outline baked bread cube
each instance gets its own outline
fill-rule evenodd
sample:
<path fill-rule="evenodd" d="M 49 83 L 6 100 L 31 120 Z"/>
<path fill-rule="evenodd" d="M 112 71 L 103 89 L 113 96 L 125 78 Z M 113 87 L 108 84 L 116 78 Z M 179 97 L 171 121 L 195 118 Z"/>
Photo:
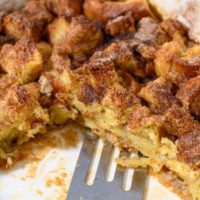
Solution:
<path fill-rule="evenodd" d="M 161 45 L 168 41 L 168 37 L 165 32 L 161 29 L 160 25 L 154 21 L 151 17 L 145 17 L 141 19 L 138 24 L 138 29 L 134 37 L 137 41 L 138 40 L 144 44 L 151 46 L 152 46 L 156 47 Z"/>
<path fill-rule="evenodd" d="M 183 52 L 181 56 L 175 59 L 175 65 L 178 72 L 183 75 L 183 80 L 188 80 L 188 79 L 196 76 L 200 74 L 200 45 L 196 45 L 192 47 L 187 49 L 185 52 Z"/>
<path fill-rule="evenodd" d="M 66 19 L 66 17 L 62 16 L 57 18 L 52 22 L 52 23 L 48 25 L 47 30 L 48 38 L 50 43 L 55 46 L 55 45 L 59 44 L 60 41 L 63 40 L 66 35 L 69 28 L 69 23 Z"/>
<path fill-rule="evenodd" d="M 51 125 L 62 125 L 66 124 L 67 121 L 71 119 L 71 120 L 75 120 L 77 117 L 78 112 L 74 109 L 71 109 L 69 105 L 69 109 L 68 110 L 66 103 L 65 105 L 57 103 L 54 104 L 49 108 L 50 122 Z"/>
<path fill-rule="evenodd" d="M 106 25 L 105 29 L 107 34 L 112 35 L 110 36 L 115 36 L 130 33 L 134 33 L 135 31 L 135 22 L 134 17 L 133 17 L 131 12 L 127 12 L 125 15 L 121 15 L 116 17 L 117 18 L 111 19 L 109 20 Z"/>
<path fill-rule="evenodd" d="M 41 37 L 43 33 L 45 27 L 52 19 L 52 15 L 48 12 L 44 6 L 41 1 L 34 0 L 30 1 L 29 1 L 23 9 L 18 11 L 15 11 L 5 16 L 3 20 L 3 27 L 5 34 L 16 40 L 20 40 L 23 37 L 25 37 L 33 39 L 34 41 L 38 41 Z"/>
<path fill-rule="evenodd" d="M 148 103 L 150 107 L 152 112 L 156 114 L 163 114 L 166 110 L 172 106 L 172 105 L 177 103 L 177 101 L 176 97 L 173 96 L 173 85 L 171 81 L 163 77 L 160 77 L 155 80 L 151 82 L 150 82 L 144 87 L 143 87 L 139 93 L 139 96 Z"/>
<path fill-rule="evenodd" d="M 164 44 L 163 45 L 160 49 L 156 52 L 154 61 L 155 67 L 155 71 L 158 76 L 166 76 L 170 73 L 171 69 L 174 65 L 174 60 L 175 58 L 180 56 L 182 53 L 185 47 L 184 42 L 180 39 L 173 39 L 173 40 Z M 174 74 L 177 75 L 177 74 L 178 73 Z"/>
<path fill-rule="evenodd" d="M 132 0 L 118 1 L 114 1 L 108 0 L 110 1 L 92 0 L 85 0 L 83 4 L 83 7 L 84 15 L 88 18 L 104 25 L 110 20 L 117 17 L 126 12 L 130 11 L 133 15 L 136 20 L 138 20 L 142 18 L 142 17 L 149 16 L 150 14 L 148 6 L 143 0 Z"/>
<path fill-rule="evenodd" d="M 91 21 L 90 21 L 83 16 L 78 16 L 76 17 L 72 17 L 72 19 L 68 20 L 63 17 L 56 19 L 53 23 L 48 26 L 48 31 L 49 41 L 53 44 L 55 48 L 62 52 L 79 61 L 81 61 L 85 60 L 88 56 L 92 54 L 95 48 L 103 42 L 103 34 L 101 30 Z"/>
<path fill-rule="evenodd" d="M 178 142 L 178 148 L 180 152 L 182 157 L 186 162 L 194 165 L 199 166 L 200 158 L 200 133 L 199 135 L 200 128 L 199 130 L 190 132 L 188 134 L 184 135 L 183 135 L 179 138 L 177 144 Z"/>
<path fill-rule="evenodd" d="M 128 43 L 129 42 L 121 41 L 117 41 L 109 44 L 107 47 L 100 51 L 97 51 L 91 56 L 90 61 L 101 59 L 103 58 L 109 60 L 109 59 L 112 60 L 116 68 L 120 68 L 121 69 L 137 76 L 142 76 L 144 73 L 144 68 L 141 67 L 139 59 L 136 57 L 131 47 Z"/>
<path fill-rule="evenodd" d="M 166 43 L 161 47 L 161 49 L 156 52 L 156 57 L 154 61 L 156 74 L 159 76 L 166 76 L 171 79 L 174 83 L 178 84 L 198 75 L 200 72 L 200 67 L 199 69 L 200 61 L 199 57 L 200 53 L 200 46 L 198 45 L 193 46 L 195 47 L 187 48 L 187 47 L 182 37 L 174 37 L 176 38 L 171 41 L 172 42 Z"/>
<path fill-rule="evenodd" d="M 176 94 L 176 96 L 182 103 L 186 110 L 187 110 L 191 113 L 197 116 L 200 116 L 200 76 L 195 76 L 197 77 L 192 78 L 185 82 L 181 84 L 179 89 L 178 90 Z"/>
<path fill-rule="evenodd" d="M 43 109 L 40 105 L 38 101 L 40 96 L 39 87 L 38 83 L 30 83 L 22 86 L 15 84 L 10 87 L 4 97 L 0 101 L 0 116 L 1 114 L 0 121 L 0 146 L 5 152 L 9 152 L 12 147 L 23 143 L 36 135 L 34 134 L 43 133 L 46 129 L 45 125 L 49 122 L 49 118 L 47 110 Z"/>
<path fill-rule="evenodd" d="M 81 14 L 82 10 L 82 0 L 45 0 L 45 4 L 50 11 L 54 14 L 58 15 L 59 16 L 74 16 L 80 14 Z"/>
<path fill-rule="evenodd" d="M 21 83 L 22 84 L 27 83 L 33 81 L 37 79 L 41 73 L 43 69 L 43 57 L 39 50 L 37 48 L 35 44 L 35 43 L 30 40 L 25 39 L 21 39 L 23 40 L 18 41 L 15 45 L 7 44 L 4 45 L 1 50 L 0 55 L 0 64 L 3 71 L 5 72 L 17 82 Z"/>
<path fill-rule="evenodd" d="M 178 137 L 189 134 L 189 133 L 196 132 L 200 131 L 200 126 L 199 122 L 192 117 L 183 107 L 177 105 L 173 105 L 166 111 L 165 116 L 165 123 L 167 130 L 169 134 L 174 135 Z"/>

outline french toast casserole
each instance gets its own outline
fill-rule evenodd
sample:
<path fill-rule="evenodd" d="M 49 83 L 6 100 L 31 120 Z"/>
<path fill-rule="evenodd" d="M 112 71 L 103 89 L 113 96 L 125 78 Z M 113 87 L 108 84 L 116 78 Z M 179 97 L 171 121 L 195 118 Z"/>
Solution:
<path fill-rule="evenodd" d="M 187 31 L 183 25 L 177 21 L 170 19 L 162 20 L 155 17 L 150 10 L 147 3 L 142 0 L 125 0 L 121 1 L 95 0 L 31 0 L 26 3 L 24 7 L 19 10 L 8 12 L 1 10 L 0 15 L 0 68 L 1 72 L 0 83 L 0 160 L 6 160 L 11 156 L 16 147 L 38 134 L 43 133 L 56 126 L 64 126 L 68 120 L 73 120 L 90 129 L 96 134 L 117 146 L 126 150 L 140 152 L 141 157 L 135 158 L 120 157 L 117 162 L 124 167 L 143 168 L 148 168 L 149 172 L 159 177 L 164 183 L 169 185 L 185 199 L 200 200 L 200 45 L 190 40 L 187 35 Z"/>

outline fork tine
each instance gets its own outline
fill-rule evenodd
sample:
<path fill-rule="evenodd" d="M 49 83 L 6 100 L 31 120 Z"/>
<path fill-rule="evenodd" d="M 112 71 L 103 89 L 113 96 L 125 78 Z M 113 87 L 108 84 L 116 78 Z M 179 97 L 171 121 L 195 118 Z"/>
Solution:
<path fill-rule="evenodd" d="M 129 191 L 131 188 L 133 183 L 134 169 L 127 168 L 124 173 L 123 181 L 122 183 L 122 187 L 125 191 Z M 138 155 L 134 153 L 130 153 L 129 157 L 132 158 L 137 156 Z"/>
<path fill-rule="evenodd" d="M 106 145 L 103 149 L 96 175 L 96 178 L 93 184 L 89 186 L 84 183 L 85 178 L 87 170 L 95 148 L 95 142 L 84 138 L 84 143 L 81 152 L 79 156 L 78 163 L 81 166 L 77 168 L 76 167 L 73 177 L 68 194 L 67 200 L 119 200 L 123 199 L 130 200 L 132 199 L 137 200 L 142 200 L 142 196 L 144 183 L 143 179 L 140 184 L 138 182 L 140 178 L 140 174 L 134 173 L 137 175 L 134 179 L 134 184 L 135 184 L 129 192 L 125 192 L 121 187 L 122 180 L 123 176 L 123 172 L 116 171 L 114 181 L 110 182 L 106 182 L 104 178 L 112 148 L 111 145 Z"/>
<path fill-rule="evenodd" d="M 89 166 L 86 177 L 85 182 L 88 185 L 92 185 L 94 182 L 94 178 L 95 180 L 97 170 L 99 165 L 99 161 L 100 161 L 104 145 L 104 142 L 100 137 L 97 141 L 93 155 L 91 160 Z"/>
<path fill-rule="evenodd" d="M 106 181 L 111 182 L 115 179 L 114 178 L 116 171 L 117 167 L 117 163 L 115 162 L 115 158 L 118 158 L 120 154 L 120 149 L 117 147 L 113 147 L 113 148 L 110 158 L 108 165 L 108 168 L 107 168 L 105 177 Z"/>

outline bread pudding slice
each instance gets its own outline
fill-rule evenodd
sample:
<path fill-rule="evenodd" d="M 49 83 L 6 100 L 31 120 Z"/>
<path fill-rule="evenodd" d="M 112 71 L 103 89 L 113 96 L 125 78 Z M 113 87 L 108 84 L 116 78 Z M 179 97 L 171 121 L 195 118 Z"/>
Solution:
<path fill-rule="evenodd" d="M 51 59 L 54 60 L 53 56 L 57 57 L 59 63 L 65 61 L 62 70 L 56 63 L 52 63 L 52 69 L 43 74 L 53 88 L 52 95 L 54 101 L 66 105 L 70 112 L 77 111 L 79 123 L 89 128 L 95 133 L 116 145 L 131 151 L 138 151 L 142 153 L 143 157 L 131 159 L 125 158 L 117 159 L 121 165 L 131 167 L 150 167 L 153 173 L 160 173 L 167 169 L 176 175 L 177 179 L 180 179 L 185 188 L 184 189 L 185 196 L 189 196 L 193 198 L 199 198 L 198 189 L 198 185 L 200 172 L 197 164 L 192 164 L 187 161 L 195 159 L 195 163 L 198 159 L 199 152 L 197 144 L 192 150 L 193 152 L 188 160 L 185 151 L 188 152 L 187 148 L 195 143 L 187 144 L 187 137 L 192 138 L 197 137 L 199 130 L 199 121 L 186 111 L 179 98 L 175 97 L 177 92 L 182 83 L 198 73 L 198 69 L 193 67 L 195 73 L 187 74 L 188 66 L 179 62 L 185 55 L 189 55 L 193 47 L 188 47 L 185 41 L 186 36 L 177 30 L 176 34 L 167 35 L 155 21 L 155 27 L 151 30 L 160 30 L 157 33 L 159 37 L 139 36 L 144 33 L 139 28 L 138 32 L 119 38 L 107 44 L 102 48 L 94 53 L 87 62 L 77 69 L 73 69 L 73 64 L 58 49 L 53 54 Z M 158 63 L 166 60 L 163 66 L 165 72 L 161 76 L 149 81 L 148 64 L 152 62 L 154 69 L 152 75 L 155 77 Z M 158 55 L 167 44 L 173 45 L 170 61 L 164 53 L 162 61 Z M 148 29 L 151 24 L 147 18 L 146 22 L 143 18 L 143 29 Z M 140 90 L 132 90 L 131 85 L 139 85 Z M 121 71 L 129 76 L 123 77 Z M 195 131 L 193 135 L 189 135 L 191 131 Z M 179 45 L 177 51 L 175 44 Z M 142 78 L 143 82 L 137 79 Z M 125 80 L 129 80 L 127 85 Z M 177 73 L 173 73 L 176 69 Z"/>
<path fill-rule="evenodd" d="M 54 100 L 63 105 L 67 105 L 68 113 L 75 111 L 80 114 L 78 122 L 86 127 L 90 128 L 93 132 L 114 144 L 130 151 L 139 151 L 145 157 L 130 159 L 126 158 L 122 158 L 117 161 L 123 166 L 132 167 L 151 167 L 154 173 L 162 172 L 162 170 L 166 168 L 176 174 L 177 178 L 180 178 L 187 187 L 185 194 L 189 195 L 193 194 L 191 185 L 196 185 L 199 179 L 200 172 L 197 165 L 191 166 L 189 161 L 193 160 L 197 161 L 199 156 L 198 143 L 199 122 L 195 120 L 177 103 L 168 104 L 167 110 L 162 110 L 162 116 L 159 110 L 159 114 L 152 113 L 151 109 L 143 105 L 140 99 L 133 92 L 128 90 L 120 84 L 120 76 L 115 68 L 113 63 L 108 60 L 102 60 L 100 57 L 98 60 L 92 61 L 85 66 L 76 70 L 66 67 L 61 73 L 54 69 L 42 75 L 51 83 L 53 89 L 52 92 Z M 188 137 L 192 139 L 191 144 L 186 142 Z M 191 149 L 192 153 L 188 155 L 187 148 Z M 190 136 L 190 131 L 194 131 L 194 134 Z M 160 86 L 157 87 L 158 92 Z M 195 141 L 196 145 L 193 147 Z"/>
<path fill-rule="evenodd" d="M 180 189 L 185 199 L 200 199 L 200 153 L 199 88 L 200 62 L 199 45 L 190 40 L 183 25 L 171 19 L 160 21 L 153 16 L 145 1 L 137 0 L 113 1 L 88 0 L 75 2 L 69 1 L 31 0 L 20 10 L 2 15 L 0 31 L 0 36 L 8 38 L 0 43 L 0 67 L 1 71 L 0 82 L 0 158 L 6 159 L 17 146 L 27 141 L 36 134 L 42 133 L 54 127 L 65 125 L 70 120 L 74 120 L 99 136 L 127 151 L 140 153 L 139 158 L 119 158 L 116 162 L 125 167 L 148 168 L 150 173 L 155 174 L 172 185 L 174 189 Z"/>

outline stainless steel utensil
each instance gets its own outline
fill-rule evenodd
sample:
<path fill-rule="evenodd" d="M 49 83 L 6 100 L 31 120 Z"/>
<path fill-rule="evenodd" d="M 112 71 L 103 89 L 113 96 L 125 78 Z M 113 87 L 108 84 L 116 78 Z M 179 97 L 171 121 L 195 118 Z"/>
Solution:
<path fill-rule="evenodd" d="M 90 137 L 89 138 L 87 134 L 84 138 L 83 144 L 72 180 L 68 194 L 67 200 L 123 200 L 142 200 L 143 196 L 143 192 L 146 178 L 146 172 L 143 170 L 125 169 L 127 170 L 117 170 L 117 165 L 114 159 L 120 156 L 120 151 L 118 147 L 113 147 L 105 142 L 99 138 Z M 131 157 L 138 156 L 135 154 L 130 154 Z"/>

